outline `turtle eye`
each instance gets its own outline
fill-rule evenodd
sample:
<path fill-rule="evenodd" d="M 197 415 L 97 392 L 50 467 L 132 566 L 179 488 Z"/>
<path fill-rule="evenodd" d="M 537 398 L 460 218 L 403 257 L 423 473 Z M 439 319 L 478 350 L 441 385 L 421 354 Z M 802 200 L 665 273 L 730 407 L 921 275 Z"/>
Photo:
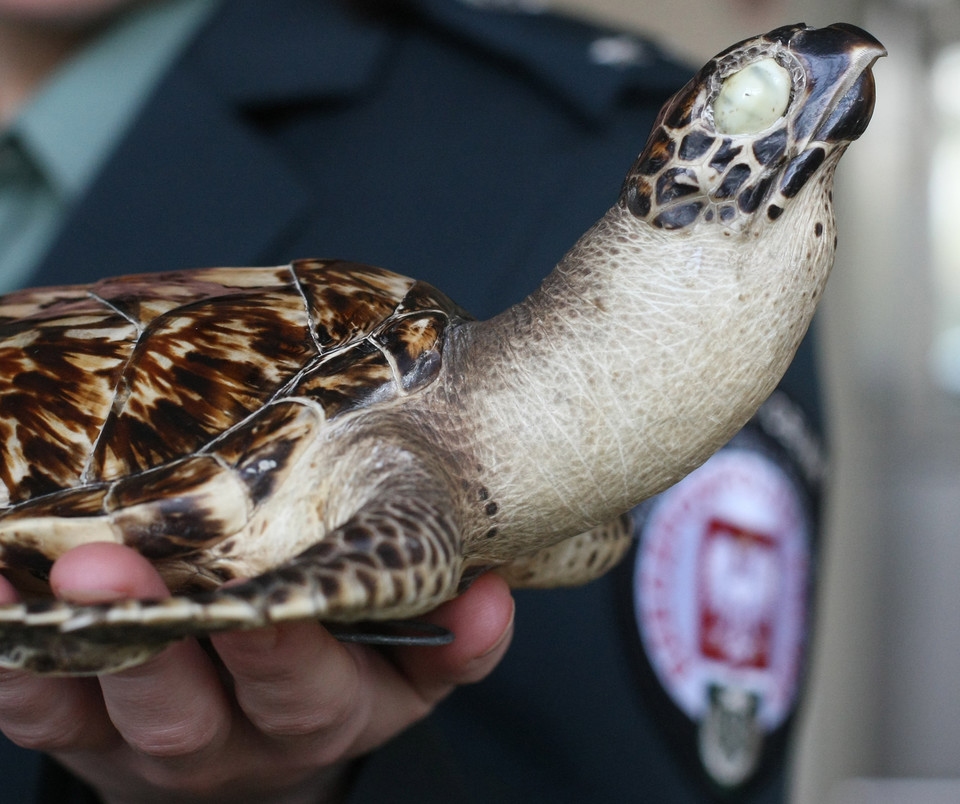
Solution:
<path fill-rule="evenodd" d="M 732 74 L 724 80 L 713 108 L 715 127 L 720 134 L 750 134 L 762 131 L 782 117 L 789 103 L 791 92 L 791 78 L 789 72 L 772 58 L 766 58 L 755 62 Z"/>

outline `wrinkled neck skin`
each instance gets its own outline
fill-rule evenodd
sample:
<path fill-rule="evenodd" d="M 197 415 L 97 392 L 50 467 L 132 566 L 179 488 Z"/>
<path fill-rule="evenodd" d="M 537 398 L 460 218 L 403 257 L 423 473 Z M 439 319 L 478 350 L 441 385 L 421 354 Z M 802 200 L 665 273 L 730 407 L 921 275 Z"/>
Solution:
<path fill-rule="evenodd" d="M 454 427 L 479 434 L 463 440 L 453 459 L 478 468 L 478 484 L 497 505 L 496 527 L 517 544 L 553 531 L 560 539 L 604 522 L 679 480 L 729 440 L 776 387 L 807 329 L 833 260 L 835 233 L 829 195 L 833 169 L 826 170 L 822 181 L 811 181 L 777 221 L 762 220 L 735 233 L 710 223 L 672 232 L 654 229 L 618 205 L 585 234 L 532 296 L 492 320 L 467 324 L 450 338 L 445 365 L 457 368 L 445 378 L 442 392 Z M 477 522 L 478 539 L 490 524 Z"/>

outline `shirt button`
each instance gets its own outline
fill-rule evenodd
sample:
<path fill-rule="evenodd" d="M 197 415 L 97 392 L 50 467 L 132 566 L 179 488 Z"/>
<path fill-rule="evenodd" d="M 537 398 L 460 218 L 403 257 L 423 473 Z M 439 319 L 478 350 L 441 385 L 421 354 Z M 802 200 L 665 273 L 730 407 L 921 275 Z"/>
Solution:
<path fill-rule="evenodd" d="M 588 56 L 591 62 L 598 65 L 622 68 L 644 64 L 648 59 L 646 49 L 642 43 L 631 37 L 624 35 L 599 37 L 589 45 Z"/>

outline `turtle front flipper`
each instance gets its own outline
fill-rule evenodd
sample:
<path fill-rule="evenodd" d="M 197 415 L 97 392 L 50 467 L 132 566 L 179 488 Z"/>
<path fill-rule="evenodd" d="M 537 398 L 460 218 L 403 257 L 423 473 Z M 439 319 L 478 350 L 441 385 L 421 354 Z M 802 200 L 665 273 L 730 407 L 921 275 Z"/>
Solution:
<path fill-rule="evenodd" d="M 112 672 L 142 664 L 178 638 L 166 631 L 145 633 L 142 623 L 118 624 L 110 612 L 119 604 L 77 606 L 54 600 L 45 600 L 33 603 L 0 606 L 0 667 L 24 670 L 40 675 L 78 676 Z M 98 625 L 72 632 L 66 627 L 78 617 L 101 620 Z"/>
<path fill-rule="evenodd" d="M 625 555 L 633 540 L 633 522 L 630 514 L 626 513 L 611 521 L 515 560 L 501 567 L 496 571 L 514 588 L 548 588 L 579 585 L 595 579 L 608 571 Z"/>
<path fill-rule="evenodd" d="M 112 672 L 141 663 L 170 643 L 189 636 L 202 637 L 219 631 L 257 628 L 286 621 L 314 619 L 336 623 L 402 619 L 428 611 L 456 594 L 461 572 L 459 534 L 442 495 L 434 490 L 411 487 L 409 476 L 403 482 L 382 484 L 373 500 L 307 550 L 259 576 L 213 590 L 155 600 L 127 600 L 98 605 L 75 605 L 55 600 L 0 606 L 0 665 L 47 675 L 88 675 Z"/>

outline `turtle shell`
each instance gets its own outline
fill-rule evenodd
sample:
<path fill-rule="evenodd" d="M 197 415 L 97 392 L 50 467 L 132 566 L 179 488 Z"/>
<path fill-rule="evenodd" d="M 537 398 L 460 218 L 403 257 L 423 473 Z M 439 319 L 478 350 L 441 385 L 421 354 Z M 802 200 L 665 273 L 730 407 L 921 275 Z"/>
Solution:
<path fill-rule="evenodd" d="M 271 493 L 292 452 L 321 422 L 418 392 L 438 374 L 445 329 L 465 313 L 432 286 L 381 269 L 342 261 L 300 260 L 288 266 L 250 269 L 218 268 L 114 278 L 92 284 L 15 292 L 0 299 L 0 525 L 2 565 L 45 580 L 53 559 L 72 545 L 70 521 L 88 531 L 99 521 L 108 539 L 128 542 L 152 559 L 197 550 L 237 532 Z M 218 504 L 232 492 L 239 481 L 244 504 Z"/>

